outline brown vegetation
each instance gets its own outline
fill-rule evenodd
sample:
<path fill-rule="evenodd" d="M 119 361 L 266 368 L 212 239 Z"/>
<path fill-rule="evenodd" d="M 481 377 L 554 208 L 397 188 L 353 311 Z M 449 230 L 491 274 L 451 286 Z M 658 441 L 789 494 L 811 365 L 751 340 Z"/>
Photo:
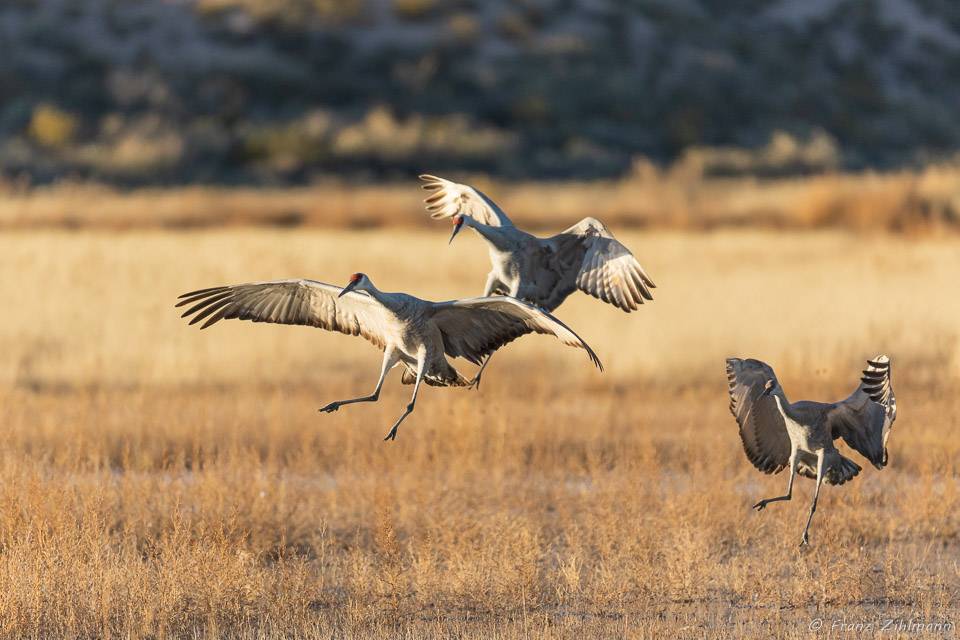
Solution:
<path fill-rule="evenodd" d="M 630 316 L 578 295 L 557 312 L 597 350 L 607 369 L 596 373 L 581 354 L 542 337 L 525 337 L 498 354 L 478 391 L 427 388 L 393 444 L 379 441 L 409 397 L 394 371 L 377 404 L 347 407 L 329 417 L 314 411 L 330 400 L 367 393 L 377 378 L 378 353 L 362 340 L 312 329 L 229 322 L 201 332 L 176 317 L 175 295 L 201 286 L 302 275 L 337 283 L 361 267 L 382 287 L 437 299 L 474 294 L 482 287 L 487 252 L 471 237 L 445 246 L 446 231 L 298 232 L 262 229 L 194 232 L 19 232 L 0 237 L 0 284 L 12 303 L 0 323 L 0 417 L 0 637 L 636 637 L 808 637 L 812 619 L 874 622 L 887 618 L 959 621 L 957 532 L 960 522 L 958 305 L 950 292 L 960 268 L 957 240 L 825 232 L 785 234 L 748 231 L 623 234 L 659 286 L 653 302 Z M 811 548 L 797 549 L 813 484 L 799 480 L 795 500 L 754 514 L 748 506 L 783 490 L 787 478 L 756 473 L 743 455 L 727 402 L 723 356 L 759 356 L 774 365 L 791 399 L 838 399 L 851 391 L 865 357 L 890 354 L 900 413 L 890 444 L 890 466 L 881 472 L 868 467 L 852 484 L 825 489 L 811 529 Z"/>
<path fill-rule="evenodd" d="M 622 180 L 587 183 L 498 183 L 482 176 L 448 176 L 477 186 L 498 203 L 519 224 L 536 230 L 559 231 L 590 213 L 613 228 L 655 228 L 699 230 L 750 225 L 778 229 L 836 229 L 923 232 L 951 230 L 960 226 L 960 168 L 954 165 L 932 165 L 923 170 L 888 173 L 835 173 L 799 178 L 709 178 L 702 175 L 712 156 L 705 149 L 689 154 L 665 172 L 640 159 L 631 175 Z M 69 228 L 131 229 L 144 228 L 196 228 L 255 225 L 352 229 L 379 227 L 426 228 L 432 224 L 424 212 L 419 181 L 412 179 L 402 184 L 360 187 L 333 180 L 308 187 L 276 189 L 197 187 L 120 191 L 105 186 L 64 182 L 54 186 L 33 188 L 14 179 L 0 180 L 0 229 Z M 430 138 L 418 130 L 398 132 L 375 122 L 367 127 L 396 142 L 430 146 Z M 342 133 L 343 145 L 364 145 L 371 134 L 366 131 L 353 143 L 353 128 Z M 271 144 L 305 145 L 303 136 L 273 136 Z M 462 130 L 453 118 L 449 127 Z M 474 143 L 485 144 L 483 135 Z M 123 164 L 133 161 L 124 155 Z"/>

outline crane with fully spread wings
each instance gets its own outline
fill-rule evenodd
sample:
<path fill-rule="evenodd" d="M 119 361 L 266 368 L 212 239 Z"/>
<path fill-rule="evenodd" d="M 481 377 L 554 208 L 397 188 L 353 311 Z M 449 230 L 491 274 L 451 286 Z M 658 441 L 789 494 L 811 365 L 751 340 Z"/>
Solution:
<path fill-rule="evenodd" d="M 455 226 L 450 241 L 465 227 L 472 228 L 488 245 L 492 267 L 483 291 L 484 296 L 500 295 L 517 297 L 552 312 L 575 291 L 580 290 L 629 313 L 648 300 L 652 300 L 651 290 L 656 286 L 631 252 L 611 234 L 599 220 L 589 216 L 563 232 L 547 238 L 540 238 L 519 230 L 499 207 L 478 189 L 430 175 L 421 175 L 423 189 L 434 192 L 424 201 L 433 219 L 451 219 Z"/>
<path fill-rule="evenodd" d="M 447 361 L 447 357 L 461 357 L 474 364 L 516 338 L 529 333 L 553 335 L 564 344 L 585 349 L 595 365 L 603 370 L 597 355 L 577 334 L 547 312 L 520 300 L 504 297 L 463 299 L 437 303 L 420 299 L 404 293 L 391 293 L 378 290 L 364 273 L 354 273 L 345 289 L 306 279 L 280 280 L 209 288 L 183 294 L 177 307 L 192 305 L 181 316 L 192 316 L 190 324 L 204 321 L 201 330 L 223 319 L 236 319 L 279 324 L 306 325 L 363 337 L 384 352 L 381 374 L 374 392 L 368 396 L 329 403 L 319 411 L 332 412 L 346 404 L 377 401 L 387 371 L 398 365 L 404 366 L 402 383 L 414 385 L 413 397 L 385 439 L 395 439 L 398 426 L 413 410 L 421 381 L 433 386 L 470 386 L 470 382 Z"/>
<path fill-rule="evenodd" d="M 752 464 L 763 473 L 777 473 L 789 466 L 790 476 L 786 495 L 762 500 L 752 507 L 760 511 L 771 502 L 791 499 L 795 474 L 816 480 L 816 490 L 801 543 L 808 544 L 808 532 L 822 482 L 838 486 L 855 477 L 862 469 L 859 465 L 840 454 L 833 441 L 840 437 L 880 470 L 888 463 L 887 442 L 897 411 L 890 375 L 890 359 L 883 354 L 869 360 L 856 391 L 843 401 L 832 403 L 802 401 L 789 403 L 771 367 L 759 360 L 734 358 L 726 359 L 731 412 L 737 420 L 745 453 Z"/>

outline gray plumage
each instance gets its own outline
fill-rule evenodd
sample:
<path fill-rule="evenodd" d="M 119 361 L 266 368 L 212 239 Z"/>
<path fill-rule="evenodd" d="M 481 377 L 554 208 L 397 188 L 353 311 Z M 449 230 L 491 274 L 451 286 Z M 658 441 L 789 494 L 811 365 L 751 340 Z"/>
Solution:
<path fill-rule="evenodd" d="M 598 358 L 589 346 L 564 324 L 546 312 L 522 301 L 511 298 L 476 298 L 437 303 L 420 299 L 407 294 L 382 292 L 375 288 L 366 275 L 359 273 L 352 276 L 346 289 L 306 279 L 272 281 L 210 288 L 183 294 L 177 307 L 191 305 L 181 317 L 193 316 L 190 325 L 204 320 L 201 330 L 225 318 L 294 325 L 306 325 L 363 337 L 384 351 L 382 371 L 375 391 L 369 396 L 330 403 L 319 411 L 333 412 L 345 404 L 377 401 L 387 371 L 398 364 L 404 367 L 402 383 L 415 385 L 412 400 L 385 439 L 395 438 L 398 426 L 413 409 L 421 381 L 433 386 L 469 386 L 471 382 L 457 371 L 445 358 L 458 356 L 479 365 L 482 359 L 518 337 L 533 332 L 555 336 L 567 345 L 585 349 L 595 365 L 603 370 Z"/>
<path fill-rule="evenodd" d="M 808 543 L 808 530 L 816 505 L 820 487 L 824 480 L 833 485 L 842 484 L 856 476 L 862 470 L 859 465 L 840 454 L 834 444 L 834 439 L 841 438 L 880 470 L 888 463 L 887 440 L 896 415 L 896 402 L 891 383 L 889 358 L 881 354 L 869 362 L 857 389 L 846 399 L 837 403 L 801 402 L 789 403 L 771 367 L 757 360 L 726 359 L 731 411 L 738 423 L 745 453 L 752 464 L 763 473 L 778 473 L 789 465 L 790 474 L 787 495 L 759 501 L 754 507 L 761 511 L 770 502 L 791 499 L 794 474 L 817 480 L 814 499 L 800 545 Z"/>
<path fill-rule="evenodd" d="M 656 286 L 630 251 L 612 235 L 599 220 L 589 216 L 561 233 L 547 238 L 539 238 L 518 229 L 501 209 L 485 195 L 475 188 L 430 175 L 421 175 L 424 189 L 435 192 L 424 201 L 433 219 L 452 219 L 454 226 L 451 242 L 463 227 L 471 227 L 488 245 L 492 266 L 482 296 L 509 296 L 520 298 L 552 313 L 574 292 L 579 290 L 630 313 L 652 297 L 650 290 Z M 482 369 L 473 382 L 478 384 Z"/>
<path fill-rule="evenodd" d="M 483 295 L 510 295 L 530 302 L 548 311 L 553 311 L 571 294 L 578 289 L 628 312 L 635 310 L 646 300 L 652 300 L 651 290 L 655 285 L 631 252 L 611 234 L 599 220 L 589 216 L 561 233 L 547 238 L 539 238 L 518 229 L 495 203 L 477 189 L 430 175 L 422 175 L 423 188 L 435 192 L 424 201 L 433 219 L 453 219 L 456 226 L 451 240 L 463 226 L 469 226 L 481 236 L 489 247 L 492 266 Z"/>

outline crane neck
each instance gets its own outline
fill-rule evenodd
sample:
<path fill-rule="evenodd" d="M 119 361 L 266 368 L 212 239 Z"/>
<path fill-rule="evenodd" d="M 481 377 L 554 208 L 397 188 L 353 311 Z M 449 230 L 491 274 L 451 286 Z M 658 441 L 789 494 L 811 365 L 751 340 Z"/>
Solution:
<path fill-rule="evenodd" d="M 502 227 L 487 225 L 471 219 L 466 224 L 482 237 L 490 247 L 498 251 L 505 252 L 511 251 L 516 243 L 516 235 L 518 231 L 514 228 L 510 227 Z"/>
<path fill-rule="evenodd" d="M 796 421 L 793 417 L 789 415 L 792 405 L 786 399 L 782 391 L 778 389 L 772 393 L 779 411 L 784 419 L 787 420 Z"/>
<path fill-rule="evenodd" d="M 362 289 L 366 292 L 375 300 L 384 307 L 390 311 L 395 312 L 399 311 L 408 297 L 410 297 L 405 294 L 400 293 L 384 292 L 378 289 L 370 283 Z"/>

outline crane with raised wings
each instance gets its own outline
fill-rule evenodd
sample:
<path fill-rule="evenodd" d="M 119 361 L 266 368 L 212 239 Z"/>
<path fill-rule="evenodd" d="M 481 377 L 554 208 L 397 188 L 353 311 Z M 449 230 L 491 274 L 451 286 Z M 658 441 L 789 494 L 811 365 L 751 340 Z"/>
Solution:
<path fill-rule="evenodd" d="M 751 463 L 763 473 L 778 473 L 788 466 L 790 470 L 787 494 L 762 500 L 752 507 L 760 511 L 772 502 L 791 499 L 795 474 L 816 480 L 815 494 L 800 545 L 809 544 L 808 531 L 816 507 L 821 484 L 825 480 L 832 485 L 840 485 L 859 474 L 861 467 L 838 451 L 833 441 L 839 437 L 880 470 L 888 462 L 887 443 L 891 427 L 896 418 L 897 408 L 890 376 L 890 359 L 883 354 L 869 361 L 856 390 L 845 400 L 833 403 L 803 401 L 789 402 L 771 367 L 759 360 L 732 358 L 726 360 L 731 412 L 737 421 L 744 450 Z"/>
<path fill-rule="evenodd" d="M 420 176 L 424 189 L 434 192 L 424 201 L 433 219 L 451 219 L 454 226 L 450 241 L 465 227 L 473 229 L 488 245 L 492 267 L 483 291 L 484 296 L 504 295 L 516 297 L 552 312 L 575 291 L 579 290 L 630 313 L 647 300 L 652 300 L 651 290 L 656 286 L 632 253 L 596 218 L 587 217 L 568 229 L 551 237 L 541 238 L 520 230 L 493 201 L 476 188 L 427 174 Z M 473 381 L 478 384 L 483 368 Z"/>
<path fill-rule="evenodd" d="M 433 386 L 468 386 L 472 384 L 447 361 L 447 357 L 461 357 L 474 364 L 516 338 L 529 333 L 553 335 L 566 345 L 583 348 L 597 367 L 603 369 L 595 353 L 577 334 L 547 312 L 523 301 L 507 297 L 463 299 L 437 303 L 404 294 L 379 291 L 364 273 L 354 273 L 345 288 L 305 279 L 280 280 L 209 288 L 183 294 L 177 307 L 192 305 L 181 316 L 192 316 L 190 324 L 204 321 L 201 330 L 225 318 L 293 325 L 306 325 L 363 337 L 384 352 L 381 374 L 374 392 L 368 396 L 332 402 L 319 410 L 331 413 L 346 404 L 377 401 L 387 372 L 396 365 L 404 366 L 402 383 L 414 385 L 413 397 L 385 439 L 395 439 L 398 426 L 413 411 L 421 381 Z"/>

